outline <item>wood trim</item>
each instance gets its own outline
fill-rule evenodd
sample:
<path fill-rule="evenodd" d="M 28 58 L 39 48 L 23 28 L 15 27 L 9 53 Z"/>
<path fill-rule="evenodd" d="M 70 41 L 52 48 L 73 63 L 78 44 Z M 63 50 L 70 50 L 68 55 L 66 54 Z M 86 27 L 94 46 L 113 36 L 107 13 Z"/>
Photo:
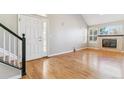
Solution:
<path fill-rule="evenodd" d="M 124 51 L 114 50 L 102 48 L 99 48 L 89 47 L 86 49 L 92 50 L 105 51 L 111 52 L 124 53 Z"/>
<path fill-rule="evenodd" d="M 25 62 L 29 62 L 41 59 L 48 58 L 48 56 L 43 56 L 45 57 L 35 58 L 37 59 L 28 60 Z"/>
<path fill-rule="evenodd" d="M 124 35 L 98 35 L 98 37 L 113 37 L 124 36 Z"/>
<path fill-rule="evenodd" d="M 64 54 L 73 52 L 73 50 L 71 50 L 69 51 L 61 52 L 53 54 L 48 55 L 48 57 L 51 57 Z"/>
<path fill-rule="evenodd" d="M 53 54 L 48 55 L 48 57 L 51 57 L 64 54 L 73 52 L 73 50 L 68 50 L 70 51 L 61 52 Z M 79 50 L 87 49 L 87 47 L 83 48 L 76 49 L 76 51 L 81 51 Z"/>

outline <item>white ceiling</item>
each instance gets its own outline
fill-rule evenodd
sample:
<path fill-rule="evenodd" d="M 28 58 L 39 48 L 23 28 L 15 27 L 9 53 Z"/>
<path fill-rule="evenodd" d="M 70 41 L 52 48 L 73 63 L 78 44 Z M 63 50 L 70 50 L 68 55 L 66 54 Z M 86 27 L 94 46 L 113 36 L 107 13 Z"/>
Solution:
<path fill-rule="evenodd" d="M 100 14 L 102 15 L 98 14 L 82 14 L 83 17 L 86 22 L 89 26 L 94 25 L 106 23 L 116 21 L 124 20 L 124 14 Z"/>

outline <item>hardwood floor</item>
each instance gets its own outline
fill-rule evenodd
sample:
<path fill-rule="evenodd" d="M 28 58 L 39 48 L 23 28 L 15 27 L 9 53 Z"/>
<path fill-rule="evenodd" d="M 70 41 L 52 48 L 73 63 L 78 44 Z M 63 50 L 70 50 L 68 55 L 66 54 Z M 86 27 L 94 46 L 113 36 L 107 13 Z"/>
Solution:
<path fill-rule="evenodd" d="M 124 78 L 124 53 L 114 52 L 109 52 L 100 50 L 96 50 L 86 49 L 74 53 L 74 52 L 61 55 L 52 57 L 50 58 L 44 58 L 28 62 L 27 63 L 27 75 L 22 78 L 24 79 L 87 79 L 94 78 L 92 79 L 103 78 Z"/>

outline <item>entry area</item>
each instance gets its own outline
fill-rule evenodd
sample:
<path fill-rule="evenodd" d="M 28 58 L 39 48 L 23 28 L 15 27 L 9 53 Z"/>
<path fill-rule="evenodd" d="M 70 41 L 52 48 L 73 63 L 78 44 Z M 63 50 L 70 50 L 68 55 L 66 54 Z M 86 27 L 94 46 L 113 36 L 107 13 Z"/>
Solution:
<path fill-rule="evenodd" d="M 47 56 L 47 19 L 46 19 L 42 17 L 40 17 L 36 15 L 19 15 L 18 20 L 19 18 L 19 34 L 20 36 L 23 32 L 26 36 L 26 59 L 27 61 L 32 60 L 46 56 Z"/>

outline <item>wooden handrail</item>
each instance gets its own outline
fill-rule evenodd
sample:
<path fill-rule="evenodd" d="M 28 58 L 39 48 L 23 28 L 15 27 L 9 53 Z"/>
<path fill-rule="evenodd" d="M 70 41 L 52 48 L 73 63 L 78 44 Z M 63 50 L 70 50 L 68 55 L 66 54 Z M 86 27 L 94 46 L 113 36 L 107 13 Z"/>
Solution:
<path fill-rule="evenodd" d="M 11 30 L 5 26 L 1 23 L 0 22 L 0 27 L 1 27 L 16 37 L 21 40 L 23 39 Z"/>

